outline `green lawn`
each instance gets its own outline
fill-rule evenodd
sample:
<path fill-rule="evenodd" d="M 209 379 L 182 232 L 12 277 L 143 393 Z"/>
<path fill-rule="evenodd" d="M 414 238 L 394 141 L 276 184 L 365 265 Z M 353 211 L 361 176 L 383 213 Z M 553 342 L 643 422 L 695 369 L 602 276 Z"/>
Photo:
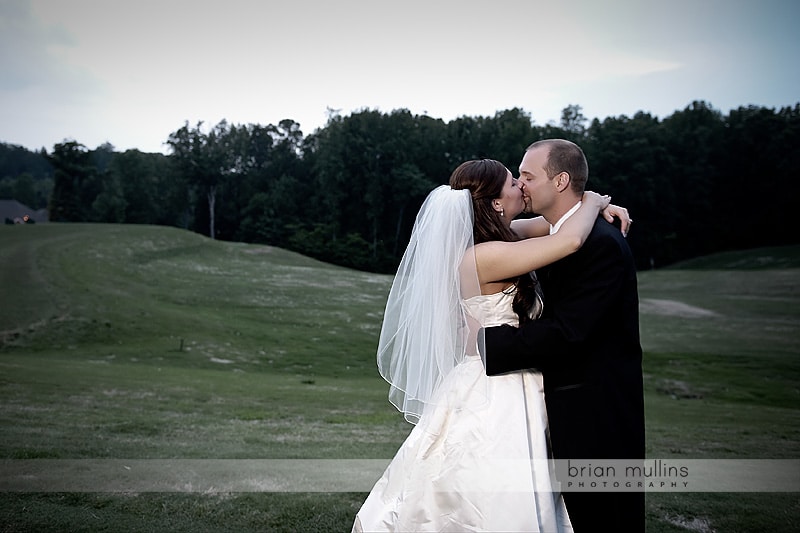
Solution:
<path fill-rule="evenodd" d="M 387 386 L 377 373 L 374 358 L 383 307 L 392 277 L 339 268 L 276 248 L 217 242 L 173 227 L 45 224 L 0 227 L 0 440 L 0 460 L 64 459 L 389 459 L 411 428 L 387 401 Z M 800 459 L 800 246 L 714 256 L 671 269 L 640 273 L 649 457 Z M 0 492 L 0 531 L 348 531 L 364 493 L 110 493 Z M 751 493 L 648 493 L 648 531 L 795 531 L 800 529 L 800 495 Z"/>

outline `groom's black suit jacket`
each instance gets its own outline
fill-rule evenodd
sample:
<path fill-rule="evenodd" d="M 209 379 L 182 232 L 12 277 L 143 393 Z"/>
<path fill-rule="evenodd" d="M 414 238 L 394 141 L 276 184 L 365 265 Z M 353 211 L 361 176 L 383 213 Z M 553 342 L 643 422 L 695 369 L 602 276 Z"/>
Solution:
<path fill-rule="evenodd" d="M 629 246 L 619 230 L 600 216 L 580 251 L 536 272 L 544 293 L 543 317 L 518 327 L 504 326 L 485 328 L 485 365 L 488 376 L 534 367 L 542 372 L 553 454 L 558 459 L 644 459 L 644 415 L 642 381 L 642 353 L 639 334 L 637 281 L 635 266 Z M 596 513 L 570 501 L 575 493 L 565 493 L 565 499 L 577 533 L 579 524 L 598 517 L 585 515 Z M 643 497 L 630 508 L 630 499 L 625 505 L 634 524 L 618 524 L 619 530 L 638 530 L 643 527 Z M 608 524 L 607 517 L 615 511 L 605 508 L 605 517 L 594 524 Z M 590 506 L 601 500 L 590 500 Z"/>

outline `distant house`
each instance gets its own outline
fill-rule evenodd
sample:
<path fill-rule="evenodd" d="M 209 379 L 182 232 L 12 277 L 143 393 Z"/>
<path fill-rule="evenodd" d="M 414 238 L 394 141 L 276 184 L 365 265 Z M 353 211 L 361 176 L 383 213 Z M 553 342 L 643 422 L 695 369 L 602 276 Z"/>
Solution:
<path fill-rule="evenodd" d="M 0 199 L 0 218 L 7 223 L 25 223 L 31 220 L 36 223 L 43 223 L 49 221 L 48 213 L 46 209 L 34 210 L 23 204 L 15 200 L 4 200 Z"/>

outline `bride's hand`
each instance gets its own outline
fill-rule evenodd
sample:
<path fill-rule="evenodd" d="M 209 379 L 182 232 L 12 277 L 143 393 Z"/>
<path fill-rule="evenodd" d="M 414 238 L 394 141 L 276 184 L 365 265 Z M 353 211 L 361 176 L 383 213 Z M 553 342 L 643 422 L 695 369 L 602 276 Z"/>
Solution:
<path fill-rule="evenodd" d="M 603 211 L 609 206 L 611 197 L 607 195 L 601 195 L 592 191 L 585 191 L 582 198 L 582 202 L 587 204 L 594 205 L 597 207 L 599 211 Z"/>
<path fill-rule="evenodd" d="M 627 237 L 632 221 L 626 208 L 618 206 L 610 203 L 606 208 L 601 211 L 602 215 L 608 222 L 613 223 L 615 217 L 620 220 L 620 229 L 624 237 Z"/>
<path fill-rule="evenodd" d="M 612 204 L 610 204 L 610 196 L 606 195 L 600 195 L 591 191 L 585 191 L 582 200 L 585 202 L 592 202 L 597 205 L 602 215 L 609 223 L 613 223 L 615 217 L 620 220 L 620 230 L 626 238 L 632 221 L 626 208 Z"/>

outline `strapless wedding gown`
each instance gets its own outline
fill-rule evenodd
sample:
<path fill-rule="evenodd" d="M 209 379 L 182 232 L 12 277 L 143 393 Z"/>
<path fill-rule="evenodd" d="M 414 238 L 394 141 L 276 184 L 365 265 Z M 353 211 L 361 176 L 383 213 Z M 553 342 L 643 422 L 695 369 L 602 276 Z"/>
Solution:
<path fill-rule="evenodd" d="M 572 530 L 563 499 L 553 482 L 548 467 L 547 421 L 541 374 L 529 371 L 487 377 L 480 357 L 475 356 L 456 366 L 446 377 L 436 394 L 437 399 L 424 413 L 366 499 L 355 519 L 353 532 L 393 531 L 398 532 L 437 531 L 497 531 L 568 532 Z M 518 325 L 518 318 L 512 309 L 513 293 L 500 293 L 476 296 L 463 302 L 469 314 L 485 327 L 504 324 Z"/>

